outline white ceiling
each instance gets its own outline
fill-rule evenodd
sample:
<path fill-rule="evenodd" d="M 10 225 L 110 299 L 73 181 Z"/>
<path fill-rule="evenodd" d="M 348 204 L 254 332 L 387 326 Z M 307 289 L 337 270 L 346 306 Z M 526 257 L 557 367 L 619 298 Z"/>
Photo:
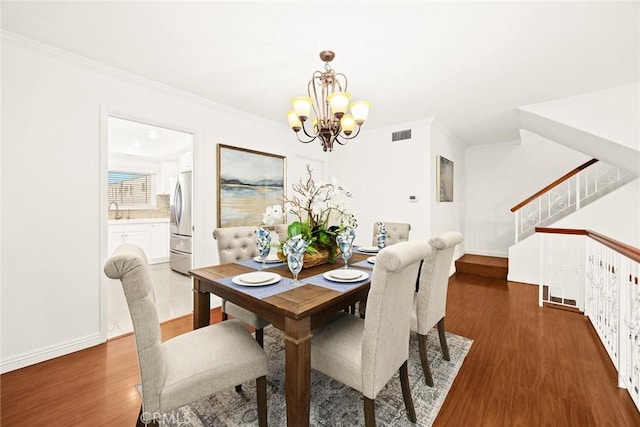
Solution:
<path fill-rule="evenodd" d="M 179 156 L 192 151 L 194 138 L 193 134 L 121 118 L 117 117 L 109 117 L 107 129 L 109 152 L 141 157 L 160 161 L 165 160 L 173 160 L 177 161 Z"/>
<path fill-rule="evenodd" d="M 286 126 L 285 114 L 292 96 L 303 95 L 312 72 L 323 67 L 317 53 L 326 49 L 337 52 L 332 68 L 347 75 L 352 98 L 372 101 L 372 107 L 366 127 L 377 128 L 435 116 L 467 145 L 513 140 L 518 138 L 518 107 L 639 82 L 639 2 L 514 2 L 434 2 L 292 1 L 124 2 L 2 2 L 2 29 L 6 30 L 282 124 Z"/>

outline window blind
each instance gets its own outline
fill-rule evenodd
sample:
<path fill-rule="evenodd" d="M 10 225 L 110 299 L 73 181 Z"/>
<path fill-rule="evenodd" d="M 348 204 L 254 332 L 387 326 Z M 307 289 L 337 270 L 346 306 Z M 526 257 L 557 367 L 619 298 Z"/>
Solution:
<path fill-rule="evenodd" d="M 152 200 L 154 196 L 152 182 L 153 178 L 153 174 L 145 174 L 126 172 L 108 171 L 108 203 L 115 202 L 122 206 L 134 207 L 139 206 L 148 206 L 152 204 Z"/>

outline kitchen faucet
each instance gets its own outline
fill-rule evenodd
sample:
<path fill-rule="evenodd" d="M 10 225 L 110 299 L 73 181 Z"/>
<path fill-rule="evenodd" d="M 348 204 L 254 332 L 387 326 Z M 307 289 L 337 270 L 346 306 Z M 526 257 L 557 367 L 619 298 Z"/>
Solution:
<path fill-rule="evenodd" d="M 107 210 L 111 210 L 111 206 L 114 204 L 115 204 L 116 210 L 115 219 L 117 220 L 122 218 L 122 216 L 119 212 L 119 207 L 117 202 L 113 201 L 109 204 L 109 209 Z"/>

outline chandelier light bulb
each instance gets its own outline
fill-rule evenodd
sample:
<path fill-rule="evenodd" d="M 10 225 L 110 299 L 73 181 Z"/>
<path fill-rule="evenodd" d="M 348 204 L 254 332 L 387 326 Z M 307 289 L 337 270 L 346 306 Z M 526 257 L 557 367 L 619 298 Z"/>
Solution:
<path fill-rule="evenodd" d="M 288 110 L 287 114 L 289 125 L 294 131 L 294 132 L 298 132 L 303 127 L 302 123 L 297 114 L 294 110 Z"/>
<path fill-rule="evenodd" d="M 358 101 L 352 103 L 349 108 L 354 118 L 356 124 L 361 125 L 365 122 L 367 118 L 370 105 L 369 101 Z"/>
<path fill-rule="evenodd" d="M 332 114 L 338 118 L 342 117 L 347 111 L 350 98 L 350 94 L 346 92 L 335 92 L 327 95 L 327 101 L 330 106 Z"/>
<path fill-rule="evenodd" d="M 300 119 L 303 123 L 310 115 L 311 109 L 313 104 L 313 100 L 309 97 L 305 97 L 299 96 L 301 97 L 296 97 L 291 100 L 292 106 L 296 114 Z"/>
<path fill-rule="evenodd" d="M 347 114 L 343 115 L 340 121 L 342 130 L 343 131 L 345 135 L 350 136 L 353 131 L 356 127 L 356 123 L 352 115 L 350 114 Z"/>

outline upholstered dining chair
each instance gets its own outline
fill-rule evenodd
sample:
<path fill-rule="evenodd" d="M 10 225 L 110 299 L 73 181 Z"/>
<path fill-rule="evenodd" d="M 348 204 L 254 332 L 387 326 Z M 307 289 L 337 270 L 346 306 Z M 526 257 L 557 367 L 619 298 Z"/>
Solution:
<path fill-rule="evenodd" d="M 411 229 L 411 225 L 407 223 L 400 223 L 384 222 L 385 228 L 387 233 L 386 238 L 386 245 L 392 245 L 396 243 L 409 240 L 409 233 Z M 377 240 L 378 226 L 374 222 L 373 227 L 373 232 L 372 243 L 375 247 L 377 244 Z"/>
<path fill-rule="evenodd" d="M 444 360 L 450 361 L 449 352 L 445 334 L 445 321 L 447 293 L 451 264 L 455 247 L 463 241 L 462 233 L 450 231 L 431 238 L 428 242 L 433 249 L 429 256 L 422 262 L 419 279 L 418 290 L 415 294 L 411 325 L 411 330 L 417 332 L 419 341 L 419 350 L 423 372 L 427 385 L 433 386 L 433 380 L 427 355 L 427 332 L 437 324 L 440 343 Z"/>
<path fill-rule="evenodd" d="M 213 231 L 213 236 L 216 241 L 219 258 L 221 264 L 250 259 L 258 255 L 255 231 L 257 227 L 251 226 L 242 226 L 238 227 L 218 228 Z M 230 315 L 255 329 L 255 340 L 263 347 L 263 329 L 270 324 L 270 322 L 239 306 L 223 299 L 221 305 L 223 321 Z"/>
<path fill-rule="evenodd" d="M 132 245 L 120 245 L 104 266 L 104 271 L 109 278 L 121 280 L 133 324 L 141 379 L 141 390 L 142 404 L 137 426 L 149 424 L 156 425 L 163 414 L 244 382 L 256 380 L 259 426 L 267 426 L 266 376 L 267 370 L 267 355 L 238 320 L 229 320 L 185 333 L 162 343 L 160 327 L 156 310 L 155 297 L 145 254 L 139 247 Z"/>
<path fill-rule="evenodd" d="M 337 314 L 314 331 L 311 346 L 311 364 L 313 368 L 361 392 L 364 397 L 365 422 L 367 427 L 375 426 L 375 397 L 399 369 L 404 402 L 409 420 L 415 423 L 416 417 L 409 385 L 407 365 L 409 346 L 412 298 L 420 261 L 429 255 L 430 247 L 425 241 L 400 242 L 385 248 L 378 253 L 373 271 L 367 306 L 367 314 L 365 319 L 342 312 Z"/>

